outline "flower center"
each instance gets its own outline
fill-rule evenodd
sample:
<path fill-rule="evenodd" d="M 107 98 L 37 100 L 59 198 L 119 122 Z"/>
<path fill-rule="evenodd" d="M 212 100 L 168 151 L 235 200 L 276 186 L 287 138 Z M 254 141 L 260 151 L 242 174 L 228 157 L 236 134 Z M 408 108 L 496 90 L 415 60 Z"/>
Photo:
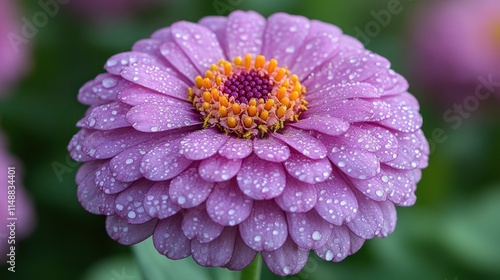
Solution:
<path fill-rule="evenodd" d="M 298 121 L 300 114 L 307 109 L 307 103 L 303 96 L 307 91 L 301 84 L 297 75 L 291 75 L 289 70 L 278 66 L 278 62 L 274 59 L 267 61 L 264 56 L 259 55 L 254 59 L 248 54 L 243 57 L 236 57 L 232 63 L 222 59 L 218 64 L 214 64 L 205 72 L 205 77 L 199 76 L 195 78 L 195 87 L 189 89 L 188 98 L 203 117 L 205 127 L 216 127 L 227 134 L 232 134 L 241 138 L 252 138 L 256 136 L 265 137 L 270 132 L 276 132 L 283 128 L 287 121 Z"/>

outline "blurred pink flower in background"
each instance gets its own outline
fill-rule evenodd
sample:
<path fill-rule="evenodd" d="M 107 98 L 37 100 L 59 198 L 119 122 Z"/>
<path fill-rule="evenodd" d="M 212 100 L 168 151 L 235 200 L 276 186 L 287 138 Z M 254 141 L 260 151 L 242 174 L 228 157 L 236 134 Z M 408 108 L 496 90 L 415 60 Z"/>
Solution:
<path fill-rule="evenodd" d="M 14 46 L 9 38 L 9 34 L 14 33 L 19 30 L 17 25 L 20 17 L 17 17 L 18 12 L 14 5 L 15 2 L 11 0 L 0 0 L 0 95 L 4 93 L 19 77 L 26 68 L 27 62 L 27 52 L 21 47 Z"/>
<path fill-rule="evenodd" d="M 101 21 L 105 21 L 122 17 L 126 17 L 143 9 L 145 9 L 161 2 L 158 0 L 73 0 L 67 4 L 73 11 L 79 15 L 92 20 Z"/>
<path fill-rule="evenodd" d="M 3 264 L 7 257 L 7 255 L 10 251 L 10 246 L 15 246 L 17 254 L 19 240 L 28 236 L 33 229 L 35 221 L 32 202 L 20 183 L 21 180 L 20 167 L 16 160 L 7 152 L 3 135 L 0 132 L 0 165 L 2 188 L 0 192 L 0 219 L 1 223 L 0 230 L 0 260 Z M 15 193 L 15 209 L 13 213 L 13 216 L 9 215 L 9 203 L 8 190 L 10 190 L 6 187 L 11 185 L 7 182 L 11 179 L 14 179 Z M 11 230 L 8 226 L 10 222 L 9 217 L 13 217 L 17 218 L 15 221 L 15 244 L 8 242 Z M 15 167 L 15 172 L 11 178 L 8 178 L 8 167 Z"/>
<path fill-rule="evenodd" d="M 413 46 L 415 51 L 414 56 L 414 64 L 417 76 L 425 88 L 439 93 L 438 99 L 448 105 L 454 102 L 461 102 L 468 96 L 474 94 L 479 85 L 485 90 L 500 92 L 499 82 L 500 78 L 500 1 L 496 0 L 448 0 L 446 1 L 428 1 L 433 3 L 424 4 L 416 17 Z M 487 94 L 483 92 L 483 96 Z"/>

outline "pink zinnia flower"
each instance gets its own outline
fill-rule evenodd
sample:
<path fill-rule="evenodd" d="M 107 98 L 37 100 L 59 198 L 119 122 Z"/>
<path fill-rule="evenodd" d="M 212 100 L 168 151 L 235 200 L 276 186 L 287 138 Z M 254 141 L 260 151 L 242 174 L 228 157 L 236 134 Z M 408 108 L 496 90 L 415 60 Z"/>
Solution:
<path fill-rule="evenodd" d="M 14 4 L 15 1 L 7 0 L 0 0 L 0 78 L 0 94 L 4 93 L 19 77 L 26 68 L 26 51 L 24 43 L 18 46 L 14 39 L 8 39 L 12 37 L 8 34 L 16 34 L 20 37 L 19 32 L 20 29 L 18 24 L 20 17 L 16 18 L 18 14 Z"/>
<path fill-rule="evenodd" d="M 22 186 L 21 181 L 21 172 L 20 167 L 11 155 L 9 155 L 5 149 L 5 145 L 3 136 L 0 132 L 0 169 L 3 173 L 1 177 L 2 179 L 3 190 L 0 194 L 0 220 L 2 221 L 2 225 L 0 228 L 0 260 L 3 262 L 9 259 L 8 254 L 9 254 L 11 245 L 19 247 L 19 240 L 28 236 L 31 232 L 34 226 L 34 218 L 32 202 Z M 16 242 L 15 244 L 8 242 L 12 232 L 8 226 L 11 222 L 15 222 L 15 233 L 14 237 Z M 10 195 L 15 195 L 14 200 L 10 200 L 8 190 L 13 191 L 7 187 L 10 186 L 9 180 L 13 179 L 14 190 L 15 194 Z M 13 208 L 11 202 L 13 202 L 15 207 L 11 216 L 8 210 Z M 16 220 L 8 220 L 8 218 L 16 218 Z M 10 175 L 9 172 L 9 167 L 11 168 Z"/>
<path fill-rule="evenodd" d="M 396 205 L 409 206 L 415 202 L 415 189 L 423 168 L 427 165 L 428 145 L 421 130 L 422 121 L 417 100 L 407 92 L 408 85 L 404 78 L 392 71 L 387 60 L 364 49 L 361 43 L 346 35 L 333 25 L 283 13 L 274 14 L 267 20 L 257 13 L 237 11 L 227 17 L 207 16 L 198 23 L 178 22 L 153 34 L 151 38 L 136 42 L 131 51 L 111 57 L 105 65 L 106 72 L 83 86 L 79 94 L 79 101 L 90 106 L 69 146 L 72 158 L 85 163 L 77 173 L 78 196 L 83 207 L 91 213 L 106 215 L 107 234 L 122 244 L 134 244 L 152 236 L 157 251 L 173 260 L 191 256 L 201 266 L 219 266 L 237 270 L 247 267 L 259 251 L 270 270 L 279 275 L 297 274 L 306 263 L 310 249 L 326 261 L 339 261 L 358 250 L 366 239 L 388 236 L 396 225 Z"/>
<path fill-rule="evenodd" d="M 436 1 L 423 5 L 415 18 L 415 29 L 413 42 L 415 69 L 419 79 L 425 86 L 439 93 L 437 97 L 442 99 L 444 103 L 448 105 L 452 102 L 463 102 L 468 95 L 474 95 L 478 86 L 482 85 L 481 94 L 485 95 L 488 90 L 500 93 L 500 0 L 467 0 L 461 1 L 451 0 L 449 1 Z"/>

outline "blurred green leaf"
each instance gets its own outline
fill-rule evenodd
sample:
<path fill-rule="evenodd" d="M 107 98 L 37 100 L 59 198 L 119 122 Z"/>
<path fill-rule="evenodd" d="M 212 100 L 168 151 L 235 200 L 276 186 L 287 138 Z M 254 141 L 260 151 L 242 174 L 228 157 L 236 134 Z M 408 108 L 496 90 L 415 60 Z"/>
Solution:
<path fill-rule="evenodd" d="M 142 280 L 137 264 L 134 261 L 132 257 L 128 256 L 115 256 L 103 260 L 92 266 L 87 272 L 83 278 L 83 280 Z"/>

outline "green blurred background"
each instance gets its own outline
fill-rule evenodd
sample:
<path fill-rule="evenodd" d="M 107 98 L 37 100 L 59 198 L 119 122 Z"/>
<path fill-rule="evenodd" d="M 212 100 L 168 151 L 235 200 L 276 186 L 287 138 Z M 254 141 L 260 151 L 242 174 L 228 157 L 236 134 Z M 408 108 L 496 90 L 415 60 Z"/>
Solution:
<path fill-rule="evenodd" d="M 355 36 L 357 28 L 364 29 L 374 18 L 370 12 L 386 9 L 390 0 L 352 0 L 348 1 L 314 0 L 282 0 L 278 1 L 252 0 L 169 0 L 125 17 L 118 17 L 104 21 L 87 19 L 65 5 L 42 27 L 31 41 L 33 50 L 31 70 L 7 98 L 0 102 L 1 125 L 10 143 L 10 150 L 23 162 L 24 184 L 35 200 L 37 223 L 35 231 L 18 246 L 16 274 L 9 273 L 5 265 L 1 267 L 0 279 L 93 279 L 124 280 L 143 279 L 132 248 L 119 245 L 106 236 L 103 217 L 86 213 L 77 201 L 74 179 L 78 165 L 69 158 L 66 146 L 77 129 L 75 124 L 84 114 L 86 107 L 78 103 L 76 97 L 80 87 L 101 72 L 106 59 L 114 54 L 129 50 L 135 41 L 147 37 L 155 30 L 180 20 L 197 21 L 205 15 L 226 15 L 234 9 L 255 10 L 266 16 L 279 11 L 302 15 L 339 25 L 347 34 Z M 495 102 L 486 101 L 456 130 L 441 118 L 445 109 L 435 105 L 433 94 L 422 90 L 411 73 L 411 27 L 414 13 L 422 1 L 401 0 L 402 12 L 392 16 L 391 22 L 367 42 L 367 48 L 388 58 L 395 70 L 410 80 L 410 90 L 421 102 L 425 133 L 431 140 L 436 129 L 442 129 L 448 138 L 442 143 L 434 143 L 429 166 L 423 173 L 423 179 L 418 186 L 416 206 L 398 209 L 399 218 L 396 230 L 389 238 L 368 240 L 359 252 L 340 263 L 327 263 L 313 256 L 301 273 L 288 279 L 458 279 L 500 279 L 500 115 Z M 236 279 L 237 274 L 215 269 L 208 270 L 192 265 L 191 259 L 172 263 L 155 257 L 148 259 L 140 259 L 139 263 L 158 268 L 148 275 L 163 275 L 169 279 Z M 30 17 L 41 9 L 37 1 L 22 0 L 20 16 Z M 264 268 L 263 279 L 281 279 Z M 150 250 L 152 245 L 148 243 L 133 249 L 139 251 Z"/>

